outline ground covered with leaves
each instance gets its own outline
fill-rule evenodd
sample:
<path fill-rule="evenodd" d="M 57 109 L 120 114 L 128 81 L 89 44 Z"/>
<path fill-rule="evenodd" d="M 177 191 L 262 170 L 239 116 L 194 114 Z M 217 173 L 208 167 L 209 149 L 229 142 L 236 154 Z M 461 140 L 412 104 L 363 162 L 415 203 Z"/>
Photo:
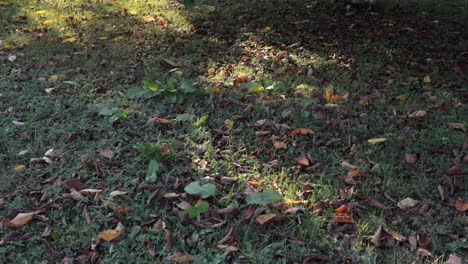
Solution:
<path fill-rule="evenodd" d="M 427 5 L 381 5 L 371 8 L 319 1 L 199 1 L 190 11 L 177 1 L 125 1 L 115 0 L 47 1 L 0 0 L 0 175 L 0 261 L 7 263 L 121 263 L 171 262 L 218 263 L 426 263 L 460 263 L 468 257 L 467 131 L 468 51 L 466 8 L 461 1 L 434 2 Z"/>

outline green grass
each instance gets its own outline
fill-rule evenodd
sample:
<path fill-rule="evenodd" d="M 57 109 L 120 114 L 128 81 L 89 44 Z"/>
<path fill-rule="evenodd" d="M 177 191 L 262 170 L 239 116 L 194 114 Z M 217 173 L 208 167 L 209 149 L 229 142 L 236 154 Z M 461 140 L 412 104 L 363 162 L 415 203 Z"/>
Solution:
<path fill-rule="evenodd" d="M 453 205 L 457 198 L 468 200 L 466 173 L 447 175 L 447 170 L 455 163 L 467 170 L 466 133 L 450 128 L 449 123 L 466 123 L 466 46 L 465 27 L 466 1 L 435 2 L 431 5 L 387 1 L 371 10 L 342 4 L 308 3 L 301 1 L 240 1 L 224 4 L 213 1 L 199 1 L 193 10 L 186 10 L 176 1 L 21 1 L 0 5 L 0 213 L 2 220 L 12 219 L 16 214 L 45 209 L 38 219 L 15 229 L 0 224 L 0 260 L 17 263 L 59 262 L 66 257 L 77 259 L 97 256 L 98 262 L 165 263 L 176 252 L 190 254 L 196 263 L 295 263 L 322 257 L 325 263 L 355 262 L 360 263 L 444 263 L 451 253 L 466 258 L 466 212 L 456 211 Z M 427 232 L 433 236 L 428 248 L 435 258 L 424 258 L 410 250 L 409 244 L 390 241 L 385 247 L 375 247 L 368 238 L 381 226 L 408 237 Z M 190 219 L 184 209 L 185 203 L 195 206 L 200 197 L 187 194 L 183 187 L 195 181 L 216 184 L 216 193 L 206 199 L 210 210 Z M 245 199 L 250 191 L 276 190 L 290 204 L 248 205 Z M 70 197 L 71 189 L 64 181 L 78 178 L 87 188 L 103 190 L 78 202 Z M 117 241 L 100 243 L 93 252 L 90 244 L 102 231 L 115 228 L 119 222 L 126 228 Z M 344 204 L 350 206 L 354 224 L 340 224 L 333 221 L 334 210 Z M 216 246 L 234 225 L 238 229 L 234 240 L 225 244 L 239 248 L 237 252 L 225 253 Z M 341 165 L 344 160 L 358 166 L 362 173 L 352 184 L 343 180 L 349 171 Z M 63 154 L 51 158 L 52 164 L 33 164 L 30 158 L 42 158 L 49 149 L 66 150 Z M 414 211 L 400 210 L 392 199 L 399 201 L 408 197 L 421 201 Z M 262 225 L 256 221 L 256 216 L 273 212 L 277 217 Z M 293 128 L 310 128 L 315 134 L 290 136 Z M 295 160 L 306 155 L 314 168 L 300 168 Z M 127 93 L 145 90 L 149 98 L 129 99 Z M 172 123 L 151 125 L 146 122 L 153 117 L 167 118 Z M 420 158 L 412 165 L 404 161 L 406 153 L 416 153 Z M 152 224 L 160 219 L 165 222 L 167 231 L 155 231 Z M 365 198 L 371 198 L 388 206 L 386 210 L 371 206 Z M 424 118 L 409 118 L 417 109 L 428 112 Z M 368 139 L 386 137 L 386 142 L 372 145 Z M 301 212 L 288 214 L 285 207 L 301 207 Z M 273 142 L 284 142 L 288 149 L 276 149 Z M 129 192 L 124 195 L 110 197 L 115 190 Z M 152 160 L 159 165 L 152 171 L 147 168 Z M 224 208 L 236 208 L 229 214 L 219 213 Z M 438 186 L 444 189 L 445 200 L 441 201 Z M 355 192 L 348 196 L 342 194 L 352 186 Z M 125 207 L 132 208 L 125 214 L 115 212 Z M 114 157 L 99 154 L 110 149 Z M 25 170 L 15 171 L 18 165 L 26 165 Z M 426 213 L 418 210 L 428 205 Z M 173 242 L 167 245 L 168 233 Z"/>

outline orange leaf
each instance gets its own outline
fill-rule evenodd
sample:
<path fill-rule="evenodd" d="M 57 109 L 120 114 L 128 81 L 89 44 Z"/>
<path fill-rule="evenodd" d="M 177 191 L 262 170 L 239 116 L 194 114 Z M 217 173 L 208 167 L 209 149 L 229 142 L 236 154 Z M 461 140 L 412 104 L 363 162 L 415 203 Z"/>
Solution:
<path fill-rule="evenodd" d="M 11 220 L 6 220 L 2 221 L 3 225 L 10 227 L 19 227 L 23 226 L 27 224 L 32 220 L 35 213 L 19 213 L 18 215 Z"/>
<path fill-rule="evenodd" d="M 160 155 L 163 156 L 164 156 L 170 153 L 171 151 L 170 147 L 168 145 L 164 145 L 164 146 L 160 151 Z"/>
<path fill-rule="evenodd" d="M 334 94 L 329 91 L 325 91 L 324 98 L 327 102 L 334 101 L 341 101 L 345 98 L 343 96 L 337 95 Z"/>
<path fill-rule="evenodd" d="M 172 123 L 172 120 L 169 120 L 164 118 L 156 117 L 155 119 L 155 123 L 164 124 Z"/>
<path fill-rule="evenodd" d="M 131 207 L 127 207 L 119 206 L 120 207 L 116 207 L 114 210 L 116 213 L 121 214 L 126 214 L 132 209 Z"/>
<path fill-rule="evenodd" d="M 269 221 L 277 216 L 277 215 L 273 213 L 268 213 L 270 214 L 263 214 L 256 217 L 256 221 L 262 225 Z"/>
<path fill-rule="evenodd" d="M 107 241 L 111 241 L 117 238 L 120 234 L 121 233 L 117 230 L 104 230 L 106 231 L 102 231 L 98 236 L 99 238 L 104 240 Z"/>
<path fill-rule="evenodd" d="M 307 135 L 315 133 L 310 129 L 308 128 L 297 128 L 293 130 L 288 134 L 293 137 L 294 137 L 299 134 L 303 135 Z"/>
<path fill-rule="evenodd" d="M 459 198 L 458 197 L 454 205 L 456 209 L 457 210 L 463 212 L 467 210 L 468 210 L 468 201 L 465 201 Z"/>
<path fill-rule="evenodd" d="M 338 213 L 333 216 L 333 218 L 336 222 L 343 223 L 353 223 L 353 221 L 350 215 L 342 213 Z"/>
<path fill-rule="evenodd" d="M 340 208 L 335 209 L 335 213 L 338 214 L 344 213 L 347 209 L 349 207 L 345 204 L 339 207 Z"/>
<path fill-rule="evenodd" d="M 17 165 L 15 168 L 15 172 L 20 172 L 26 169 L 26 165 L 24 165 L 20 164 L 22 165 Z"/>

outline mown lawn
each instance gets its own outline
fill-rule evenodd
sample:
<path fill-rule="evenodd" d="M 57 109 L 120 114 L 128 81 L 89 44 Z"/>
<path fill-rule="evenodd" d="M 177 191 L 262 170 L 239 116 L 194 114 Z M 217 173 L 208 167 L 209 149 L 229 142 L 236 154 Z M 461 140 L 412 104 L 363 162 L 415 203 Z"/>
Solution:
<path fill-rule="evenodd" d="M 177 1 L 66 0 L 18 1 L 9 0 L 0 2 L 0 263 L 165 263 L 190 261 L 197 263 L 442 263 L 468 258 L 467 186 L 468 150 L 467 132 L 468 65 L 466 1 L 389 1 L 372 8 L 323 1 L 228 1 L 202 0 L 190 11 Z"/>

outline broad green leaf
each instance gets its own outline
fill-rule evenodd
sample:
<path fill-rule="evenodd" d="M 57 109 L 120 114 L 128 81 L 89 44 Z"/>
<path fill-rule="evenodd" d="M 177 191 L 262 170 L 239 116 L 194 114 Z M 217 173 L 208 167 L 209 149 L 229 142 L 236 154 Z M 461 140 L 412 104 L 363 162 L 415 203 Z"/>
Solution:
<path fill-rule="evenodd" d="M 264 206 L 271 204 L 277 201 L 282 200 L 282 196 L 277 191 L 273 190 L 267 190 L 263 192 L 256 192 L 251 194 L 246 197 L 246 200 L 247 204 L 256 204 Z"/>
<path fill-rule="evenodd" d="M 111 116 L 120 111 L 121 110 L 117 107 L 106 107 L 102 108 L 99 112 L 99 115 L 110 116 Z"/>
<path fill-rule="evenodd" d="M 176 121 L 179 121 L 192 122 L 194 118 L 194 116 L 190 114 L 186 113 L 184 114 L 183 114 L 176 116 Z"/>
<path fill-rule="evenodd" d="M 119 120 L 121 116 L 119 115 L 121 114 L 115 114 L 109 117 L 109 121 L 110 123 L 114 123 L 115 121 Z"/>
<path fill-rule="evenodd" d="M 153 93 L 153 92 L 143 87 L 133 87 L 127 90 L 127 98 L 132 99 L 144 98 L 148 98 L 156 94 Z"/>
<path fill-rule="evenodd" d="M 181 82 L 180 86 L 180 90 L 185 93 L 191 93 L 195 92 L 195 88 L 193 84 L 193 81 L 189 79 L 183 79 Z"/>
<path fill-rule="evenodd" d="M 208 211 L 209 207 L 209 203 L 205 201 L 204 200 L 201 204 L 195 207 L 192 207 L 188 209 L 187 208 L 188 216 L 191 218 L 193 218 L 202 213 Z"/>
<path fill-rule="evenodd" d="M 144 80 L 143 83 L 148 89 L 149 90 L 154 92 L 160 89 L 161 83 L 157 81 L 156 82 L 152 82 L 148 80 Z"/>
<path fill-rule="evenodd" d="M 206 198 L 215 194 L 216 190 L 216 186 L 213 184 L 209 183 L 201 185 L 200 181 L 196 181 L 191 183 L 184 188 L 185 191 L 190 194 L 194 194 L 198 195 L 202 198 Z"/>
<path fill-rule="evenodd" d="M 157 174 L 160 170 L 161 168 L 161 164 L 156 160 L 151 160 L 148 166 L 146 177 L 146 181 L 151 182 L 156 182 L 157 178 Z"/>

